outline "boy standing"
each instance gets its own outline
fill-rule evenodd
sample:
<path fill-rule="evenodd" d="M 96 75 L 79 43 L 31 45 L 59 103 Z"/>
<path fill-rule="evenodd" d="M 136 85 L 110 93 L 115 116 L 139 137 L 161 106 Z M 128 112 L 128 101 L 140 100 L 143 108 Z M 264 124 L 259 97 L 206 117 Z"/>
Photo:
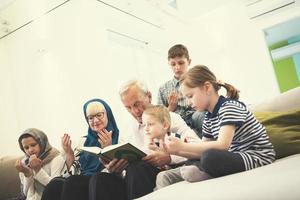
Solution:
<path fill-rule="evenodd" d="M 188 50 L 183 44 L 177 44 L 169 49 L 168 54 L 168 62 L 171 67 L 174 74 L 174 78 L 168 81 L 159 88 L 158 97 L 158 104 L 161 104 L 167 107 L 169 111 L 175 112 L 181 116 L 187 124 L 189 126 L 195 131 L 200 138 L 202 137 L 202 125 L 204 114 L 200 112 L 195 112 L 195 110 L 188 105 L 187 99 L 183 96 L 179 90 L 180 85 L 179 81 L 182 75 L 188 70 L 188 66 L 190 65 L 191 61 Z"/>

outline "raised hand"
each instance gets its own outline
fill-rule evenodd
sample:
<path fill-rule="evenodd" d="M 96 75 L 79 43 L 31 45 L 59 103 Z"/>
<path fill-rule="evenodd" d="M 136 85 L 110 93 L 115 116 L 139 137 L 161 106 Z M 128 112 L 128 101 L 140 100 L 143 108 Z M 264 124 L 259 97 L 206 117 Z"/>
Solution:
<path fill-rule="evenodd" d="M 35 155 L 31 155 L 29 159 L 29 167 L 35 171 L 36 172 L 38 172 L 42 167 L 42 160 L 40 159 L 34 154 Z"/>
<path fill-rule="evenodd" d="M 149 143 L 148 146 L 149 149 L 152 150 L 151 154 L 150 154 L 143 158 L 143 160 L 144 160 L 151 164 L 151 165 L 161 167 L 170 163 L 171 162 L 171 158 L 169 153 L 167 152 L 165 144 L 163 140 L 160 140 L 159 142 L 159 146 L 156 145 L 153 141 Z"/>
<path fill-rule="evenodd" d="M 156 151 L 159 150 L 159 145 L 158 147 L 155 143 L 154 138 L 148 137 L 148 146 L 147 144 L 148 149 L 152 151 Z"/>
<path fill-rule="evenodd" d="M 18 171 L 23 173 L 26 177 L 30 177 L 32 174 L 32 170 L 28 167 L 23 165 L 20 159 L 16 160 L 15 166 Z"/>
<path fill-rule="evenodd" d="M 66 154 L 66 162 L 68 170 L 69 170 L 73 163 L 75 159 L 74 152 L 71 145 L 72 145 L 72 142 L 69 135 L 66 133 L 62 136 L 61 143 L 62 147 Z"/>
<path fill-rule="evenodd" d="M 70 136 L 66 133 L 65 133 L 62 138 L 61 143 L 62 147 L 66 154 L 74 154 L 74 152 L 71 145 L 72 145 L 72 142 Z"/>
<path fill-rule="evenodd" d="M 155 143 L 154 139 L 151 138 L 149 141 L 148 145 L 148 149 L 150 149 L 152 151 L 162 151 L 167 152 L 164 140 L 162 139 L 160 139 L 158 145 L 156 144 Z"/>
<path fill-rule="evenodd" d="M 169 136 L 166 140 L 166 141 L 162 143 L 163 148 L 169 153 L 172 154 L 176 155 L 180 151 L 183 149 L 182 146 L 184 144 L 183 141 L 182 141 L 178 138 L 177 137 Z"/>
<path fill-rule="evenodd" d="M 101 130 L 101 131 L 97 133 L 99 138 L 98 139 L 99 143 L 100 143 L 102 148 L 104 148 L 104 147 L 112 145 L 112 131 L 109 131 L 109 132 L 105 129 Z"/>
<path fill-rule="evenodd" d="M 159 147 L 154 143 L 149 143 L 148 145 L 148 149 L 152 150 L 150 151 L 155 151 L 159 150 Z"/>
<path fill-rule="evenodd" d="M 173 112 L 174 110 L 175 112 L 178 102 L 179 96 L 178 92 L 174 91 L 172 91 L 168 98 L 168 110 Z"/>

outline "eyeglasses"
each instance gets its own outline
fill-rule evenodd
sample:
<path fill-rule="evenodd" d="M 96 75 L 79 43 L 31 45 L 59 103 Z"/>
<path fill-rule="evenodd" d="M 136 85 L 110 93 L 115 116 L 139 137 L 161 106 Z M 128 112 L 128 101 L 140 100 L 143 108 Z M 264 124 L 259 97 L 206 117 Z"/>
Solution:
<path fill-rule="evenodd" d="M 95 117 L 99 120 L 102 120 L 104 117 L 104 112 L 100 112 L 94 115 L 91 115 L 87 116 L 87 118 L 89 122 L 93 122 Z"/>

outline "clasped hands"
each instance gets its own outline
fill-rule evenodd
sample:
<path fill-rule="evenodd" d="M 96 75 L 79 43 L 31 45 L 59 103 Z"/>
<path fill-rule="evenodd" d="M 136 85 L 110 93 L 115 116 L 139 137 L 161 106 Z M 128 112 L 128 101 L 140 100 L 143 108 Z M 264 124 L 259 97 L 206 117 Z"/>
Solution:
<path fill-rule="evenodd" d="M 24 165 L 19 158 L 15 164 L 16 169 L 20 172 L 25 173 L 23 174 L 27 177 L 29 177 L 33 175 L 33 170 L 36 174 L 42 167 L 42 160 L 40 159 L 34 154 L 29 157 L 29 160 L 28 165 Z"/>

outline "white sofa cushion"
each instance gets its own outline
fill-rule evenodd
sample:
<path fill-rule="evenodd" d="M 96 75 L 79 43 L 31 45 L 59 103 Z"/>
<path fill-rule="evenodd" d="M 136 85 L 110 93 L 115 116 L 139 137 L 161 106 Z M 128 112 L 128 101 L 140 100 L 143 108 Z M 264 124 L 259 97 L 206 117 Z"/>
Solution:
<path fill-rule="evenodd" d="M 231 199 L 242 200 L 281 200 L 285 199 L 292 200 L 300 200 L 300 192 L 299 188 L 300 182 L 300 154 L 296 154 L 279 160 L 269 165 L 257 168 L 252 170 L 231 175 L 196 183 L 180 182 L 167 187 L 149 194 L 143 197 L 139 198 L 139 200 L 168 200 L 170 199 L 179 200 L 233 200 Z"/>
<path fill-rule="evenodd" d="M 273 112 L 282 111 L 289 111 L 293 110 L 298 109 L 300 108 L 300 87 L 298 87 L 293 89 L 292 89 L 277 96 L 268 100 L 266 100 L 261 103 L 256 105 L 250 106 L 250 108 L 253 112 L 262 111 L 275 111 Z"/>

